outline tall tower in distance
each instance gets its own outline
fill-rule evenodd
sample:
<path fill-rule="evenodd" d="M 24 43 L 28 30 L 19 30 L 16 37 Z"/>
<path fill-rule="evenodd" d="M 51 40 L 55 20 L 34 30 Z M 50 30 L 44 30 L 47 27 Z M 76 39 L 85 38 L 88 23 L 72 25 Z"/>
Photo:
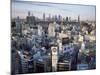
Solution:
<path fill-rule="evenodd" d="M 80 22 L 80 14 L 78 17 L 78 22 Z"/>
<path fill-rule="evenodd" d="M 28 11 L 28 16 L 30 16 L 30 11 Z"/>
<path fill-rule="evenodd" d="M 17 33 L 20 33 L 21 35 L 21 30 L 22 32 L 21 28 L 22 30 L 21 21 L 18 15 L 17 18 L 15 22 L 16 22 L 16 29 Z"/>
<path fill-rule="evenodd" d="M 49 20 L 51 20 L 51 14 L 49 14 Z"/>
<path fill-rule="evenodd" d="M 43 19 L 45 22 L 45 13 L 43 13 Z"/>

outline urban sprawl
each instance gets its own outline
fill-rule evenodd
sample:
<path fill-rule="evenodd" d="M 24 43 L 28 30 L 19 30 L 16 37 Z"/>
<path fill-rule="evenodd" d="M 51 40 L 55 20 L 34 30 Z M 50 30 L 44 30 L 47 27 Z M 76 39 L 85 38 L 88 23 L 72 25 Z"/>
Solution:
<path fill-rule="evenodd" d="M 64 18 L 60 15 L 53 15 L 55 16 L 50 15 L 47 18 L 45 13 L 43 13 L 43 18 L 41 19 L 31 14 L 33 13 L 29 11 L 28 14 L 25 19 L 21 19 L 19 16 L 15 18 L 12 18 L 11 25 L 11 58 L 12 56 L 11 63 L 11 73 L 14 74 L 36 73 L 51 72 L 67 71 L 80 70 L 84 70 L 95 69 L 96 67 L 96 54 L 95 56 L 96 50 L 96 25 L 95 21 L 88 21 L 90 20 L 84 21 L 80 21 L 80 15 L 79 17 L 78 15 L 76 20 L 72 20 L 71 17 L 66 17 Z"/>

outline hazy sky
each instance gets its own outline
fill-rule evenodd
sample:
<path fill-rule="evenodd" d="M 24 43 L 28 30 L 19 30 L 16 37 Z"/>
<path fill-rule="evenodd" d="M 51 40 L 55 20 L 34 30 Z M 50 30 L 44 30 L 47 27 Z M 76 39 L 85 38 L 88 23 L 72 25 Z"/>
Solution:
<path fill-rule="evenodd" d="M 44 12 L 46 15 L 47 16 L 49 16 L 49 14 L 53 15 L 57 14 L 55 15 L 59 15 L 59 14 L 64 17 L 68 16 L 72 18 L 73 19 L 77 19 L 77 16 L 80 15 L 81 20 L 95 20 L 95 12 L 96 14 L 95 10 L 95 6 L 81 5 L 75 5 L 65 4 L 61 4 L 47 3 L 36 2 L 22 1 L 15 1 L 13 0 L 12 3 L 12 16 L 13 18 L 19 16 L 20 18 L 24 18 L 28 15 L 28 11 L 31 11 L 31 15 L 32 14 L 40 18 L 42 18 Z"/>

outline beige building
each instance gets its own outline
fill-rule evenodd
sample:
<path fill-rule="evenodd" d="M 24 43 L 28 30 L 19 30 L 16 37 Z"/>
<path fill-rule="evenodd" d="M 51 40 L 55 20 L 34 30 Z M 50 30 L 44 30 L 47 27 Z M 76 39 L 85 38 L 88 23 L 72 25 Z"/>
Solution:
<path fill-rule="evenodd" d="M 50 23 L 48 29 L 48 33 L 50 37 L 54 37 L 55 35 L 55 24 L 54 23 Z"/>

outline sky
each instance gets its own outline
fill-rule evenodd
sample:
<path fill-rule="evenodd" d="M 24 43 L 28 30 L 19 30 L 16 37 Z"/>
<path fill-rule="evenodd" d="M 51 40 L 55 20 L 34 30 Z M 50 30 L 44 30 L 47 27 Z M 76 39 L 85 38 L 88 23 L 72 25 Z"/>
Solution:
<path fill-rule="evenodd" d="M 56 15 L 62 15 L 60 16 L 65 17 L 67 16 L 72 18 L 73 19 L 77 19 L 78 16 L 80 16 L 80 19 L 83 20 L 91 20 L 95 21 L 95 17 L 96 11 L 95 6 L 89 5 L 80 5 L 66 4 L 49 3 L 41 2 L 27 1 L 18 1 L 12 0 L 12 7 L 11 5 L 12 10 L 11 8 L 12 14 L 12 18 L 14 18 L 18 16 L 21 18 L 26 18 L 27 14 L 28 16 L 28 11 L 32 12 L 31 13 L 31 15 L 33 15 L 39 18 L 42 18 L 43 17 L 43 13 L 45 13 L 46 17 L 48 17 L 50 13 L 51 16 Z"/>

